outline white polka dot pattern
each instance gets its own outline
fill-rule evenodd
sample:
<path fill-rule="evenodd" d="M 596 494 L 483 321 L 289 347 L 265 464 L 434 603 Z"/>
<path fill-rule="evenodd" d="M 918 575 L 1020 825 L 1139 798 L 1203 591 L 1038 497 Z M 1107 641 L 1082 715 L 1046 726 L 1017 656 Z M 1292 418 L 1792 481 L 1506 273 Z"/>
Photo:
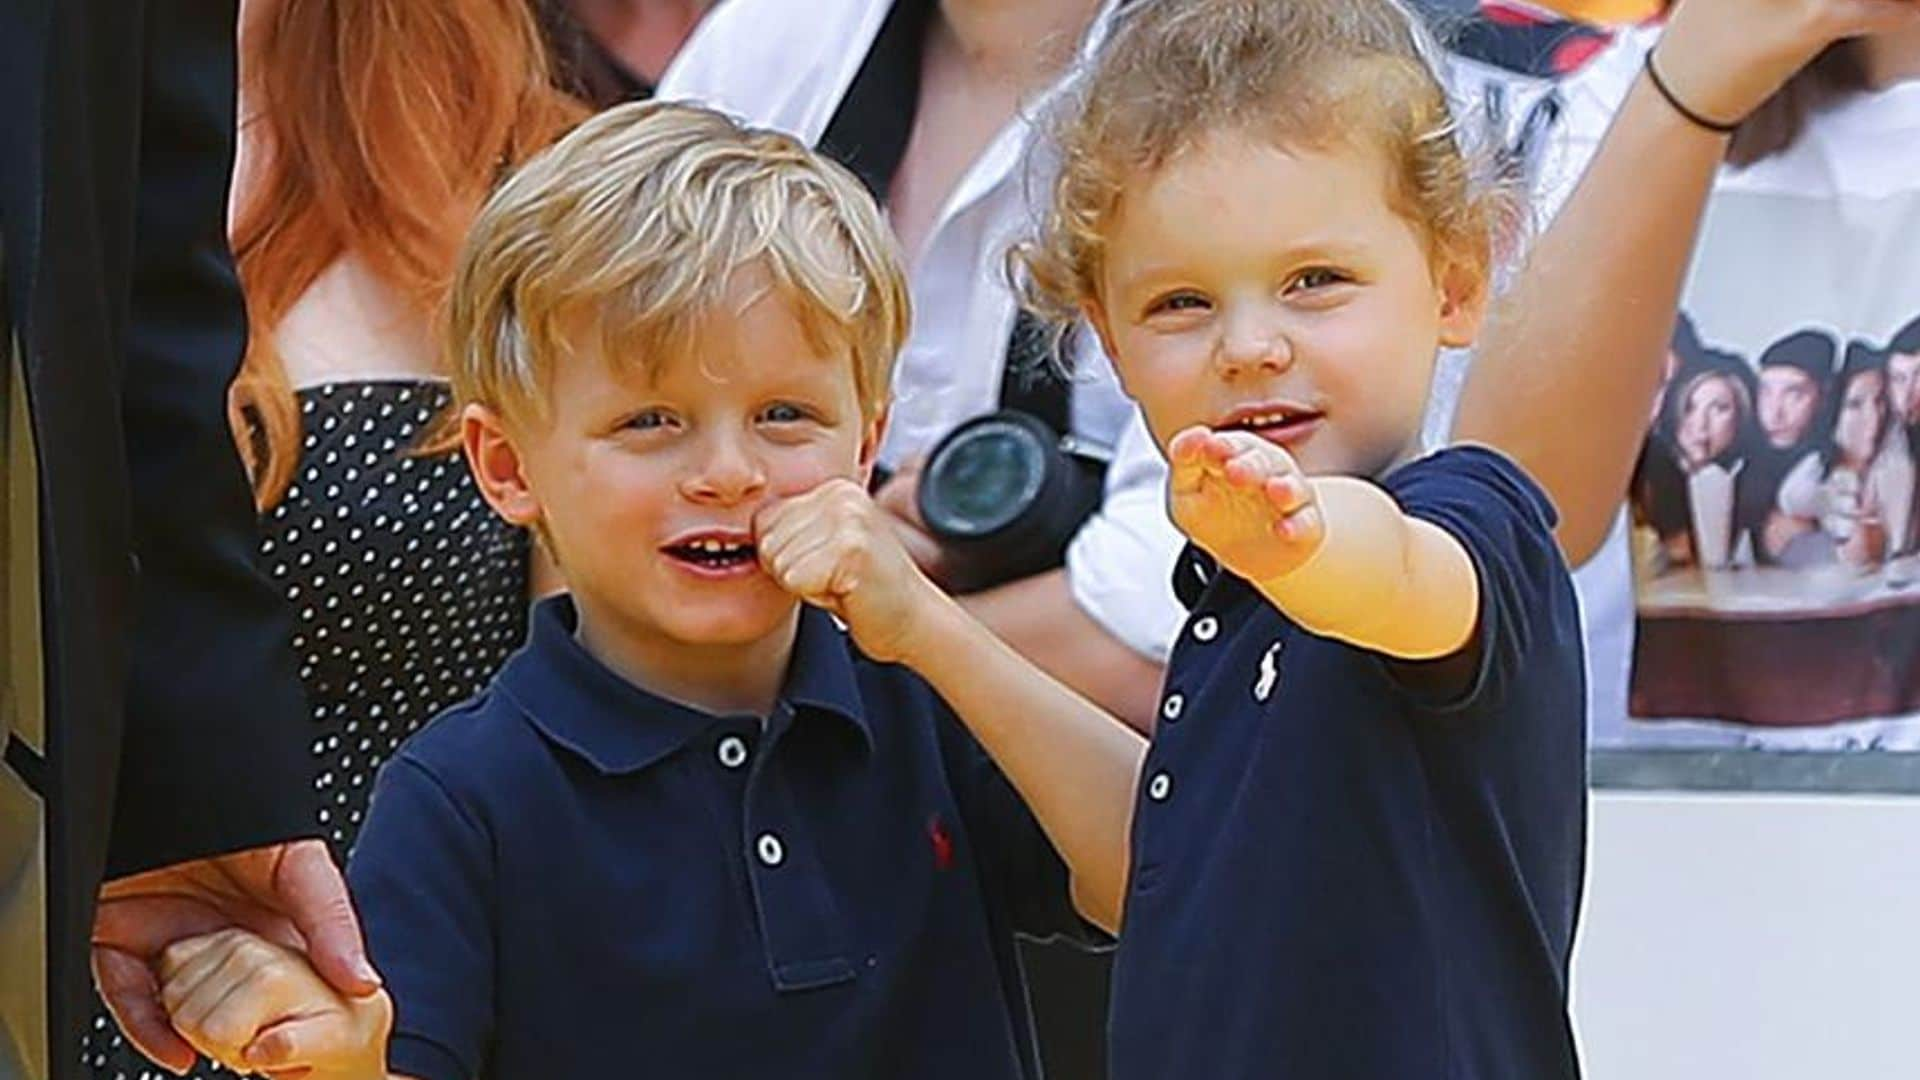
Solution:
<path fill-rule="evenodd" d="M 480 496 L 458 452 L 422 455 L 415 448 L 450 399 L 446 384 L 424 380 L 327 383 L 299 393 L 305 437 L 294 485 L 262 521 L 261 563 L 290 601 L 296 614 L 294 646 L 312 712 L 313 802 L 316 822 L 343 862 L 365 813 L 374 775 L 404 739 L 434 714 L 479 692 L 526 635 L 529 539 L 494 515 Z M 82 1062 L 97 1080 L 171 1079 L 126 1044 L 111 1020 L 100 1012 L 82 1041 Z M 233 1075 L 203 1063 L 195 1076 Z"/>

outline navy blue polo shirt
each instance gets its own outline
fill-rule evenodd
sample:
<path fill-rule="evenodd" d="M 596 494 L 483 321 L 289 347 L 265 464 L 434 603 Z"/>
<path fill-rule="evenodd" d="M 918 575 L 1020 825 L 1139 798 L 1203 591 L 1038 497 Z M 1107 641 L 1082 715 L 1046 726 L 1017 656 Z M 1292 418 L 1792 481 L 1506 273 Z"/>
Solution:
<path fill-rule="evenodd" d="M 1132 837 L 1132 872 L 1115 972 L 1110 1038 L 1113 1080 L 1280 1077 L 1296 1080 L 1559 1080 L 1579 1075 L 1566 1008 L 1568 965 L 1582 878 L 1585 810 L 1584 673 L 1575 593 L 1552 534 L 1553 514 L 1543 493 L 1509 461 L 1485 449 L 1453 448 L 1404 466 L 1382 482 L 1407 513 L 1446 528 L 1470 553 L 1480 577 L 1479 666 L 1439 685 L 1435 665 L 1403 663 L 1302 630 L 1251 586 L 1188 549 L 1175 582 L 1191 614 L 1172 653 L 1156 737 L 1144 766 Z"/>
<path fill-rule="evenodd" d="M 632 1076 L 1012 1079 L 1039 1075 L 1014 935 L 1082 934 L 1065 867 L 1008 784 L 925 684 L 903 669 L 861 659 L 827 616 L 805 610 L 785 685 L 771 717 L 715 716 L 654 697 L 609 671 L 576 643 L 571 602 L 559 597 L 537 607 L 528 642 L 485 693 L 424 727 L 383 769 L 348 872 L 372 956 L 397 1004 L 390 1069 L 426 1080 Z"/>

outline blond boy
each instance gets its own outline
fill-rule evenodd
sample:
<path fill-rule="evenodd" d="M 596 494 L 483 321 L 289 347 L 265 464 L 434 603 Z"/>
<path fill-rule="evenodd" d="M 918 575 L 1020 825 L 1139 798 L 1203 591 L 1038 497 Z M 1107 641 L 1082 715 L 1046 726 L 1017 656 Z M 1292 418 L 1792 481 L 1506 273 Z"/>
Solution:
<path fill-rule="evenodd" d="M 635 104 L 596 117 L 513 177 L 481 212 L 454 285 L 448 336 L 467 458 L 488 500 L 505 519 L 537 531 L 571 587 L 536 610 L 529 641 L 484 695 L 434 721 L 384 769 L 348 875 L 393 1006 L 338 1000 L 291 954 L 243 934 L 196 940 L 168 955 L 164 995 L 176 1023 L 204 1052 L 243 1069 L 437 1080 L 611 1076 L 1008 1078 L 1038 1075 L 1013 933 L 1080 933 L 1067 868 L 1004 779 L 916 676 L 865 658 L 826 614 L 802 607 L 761 564 L 760 520 L 809 491 L 863 485 L 884 428 L 888 374 L 909 316 L 900 269 L 878 211 L 848 175 L 784 136 L 744 130 L 711 111 Z"/>

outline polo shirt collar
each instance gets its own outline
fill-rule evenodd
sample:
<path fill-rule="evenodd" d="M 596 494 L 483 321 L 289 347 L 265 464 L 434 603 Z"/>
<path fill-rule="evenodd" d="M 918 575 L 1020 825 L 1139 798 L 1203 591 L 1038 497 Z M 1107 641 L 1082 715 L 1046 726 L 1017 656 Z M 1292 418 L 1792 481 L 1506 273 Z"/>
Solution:
<path fill-rule="evenodd" d="M 528 643 L 503 668 L 496 685 L 548 739 L 581 757 L 604 774 L 636 772 L 668 757 L 719 723 L 724 718 L 652 693 L 625 679 L 591 655 L 575 636 L 578 615 L 568 596 L 562 595 L 538 602 L 531 617 Z M 775 712 L 838 721 L 855 729 L 870 751 L 874 741 L 862 703 L 850 645 L 827 614 L 804 606 L 787 675 Z"/>
<path fill-rule="evenodd" d="M 1183 549 L 1176 562 L 1172 577 L 1173 591 L 1185 609 L 1190 613 L 1196 610 L 1207 592 L 1223 573 L 1217 561 L 1197 545 L 1189 542 Z"/>

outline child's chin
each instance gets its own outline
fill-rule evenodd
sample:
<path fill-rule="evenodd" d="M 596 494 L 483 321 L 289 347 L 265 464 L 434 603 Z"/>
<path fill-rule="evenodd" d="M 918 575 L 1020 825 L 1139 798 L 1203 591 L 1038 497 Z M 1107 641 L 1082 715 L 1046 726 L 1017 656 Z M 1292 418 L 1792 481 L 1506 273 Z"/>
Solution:
<path fill-rule="evenodd" d="M 676 638 L 692 644 L 722 646 L 744 645 L 759 641 L 782 627 L 791 617 L 799 602 L 793 598 L 782 595 L 745 602 L 705 605 L 677 612 L 673 620 L 677 625 Z"/>

